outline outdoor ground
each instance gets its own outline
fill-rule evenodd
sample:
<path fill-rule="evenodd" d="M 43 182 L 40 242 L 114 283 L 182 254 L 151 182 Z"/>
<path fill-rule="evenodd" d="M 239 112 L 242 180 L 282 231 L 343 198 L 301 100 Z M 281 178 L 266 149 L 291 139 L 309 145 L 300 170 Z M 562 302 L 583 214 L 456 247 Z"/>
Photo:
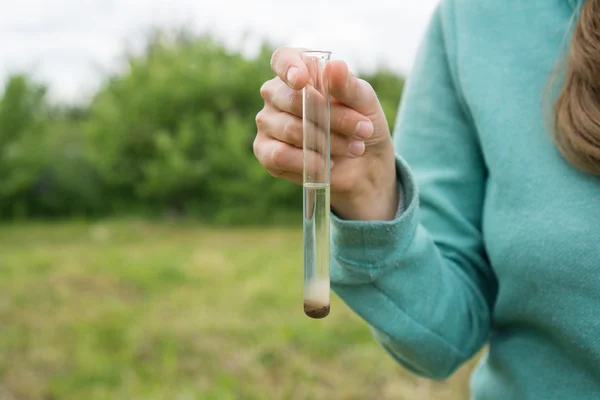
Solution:
<path fill-rule="evenodd" d="M 118 221 L 92 225 L 73 223 L 0 227 L 0 400 L 143 399 L 193 399 L 212 400 L 247 399 L 334 400 L 338 399 L 383 400 L 467 400 L 468 366 L 443 385 L 413 378 L 394 363 L 375 342 L 364 324 L 334 295 L 330 317 L 324 320 L 309 320 L 302 312 L 302 262 L 301 231 L 297 229 L 258 229 L 250 230 L 206 229 L 194 225 Z"/>

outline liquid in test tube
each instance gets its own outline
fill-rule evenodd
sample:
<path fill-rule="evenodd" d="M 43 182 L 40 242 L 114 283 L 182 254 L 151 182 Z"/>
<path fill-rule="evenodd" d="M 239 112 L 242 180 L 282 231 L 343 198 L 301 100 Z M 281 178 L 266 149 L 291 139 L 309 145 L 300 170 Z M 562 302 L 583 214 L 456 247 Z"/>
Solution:
<path fill-rule="evenodd" d="M 330 314 L 330 100 L 326 69 L 331 53 L 326 51 L 306 51 L 301 54 L 309 72 L 309 82 L 303 90 L 303 202 L 304 222 L 303 229 L 304 251 L 304 311 L 307 316 L 316 319 L 324 318 Z"/>

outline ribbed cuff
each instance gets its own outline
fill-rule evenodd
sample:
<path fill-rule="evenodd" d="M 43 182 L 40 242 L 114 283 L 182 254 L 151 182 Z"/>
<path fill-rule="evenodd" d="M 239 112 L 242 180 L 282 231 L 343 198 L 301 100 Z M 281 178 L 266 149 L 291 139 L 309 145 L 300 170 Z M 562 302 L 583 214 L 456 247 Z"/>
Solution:
<path fill-rule="evenodd" d="M 344 220 L 338 217 L 335 213 L 331 212 L 332 255 L 350 265 L 360 268 L 378 268 L 384 266 L 391 255 L 396 255 L 408 247 L 412 239 L 418 223 L 415 216 L 418 205 L 418 190 L 412 172 L 407 164 L 400 156 L 396 156 L 396 173 L 400 195 L 399 205 L 395 219 L 388 221 L 364 221 Z"/>

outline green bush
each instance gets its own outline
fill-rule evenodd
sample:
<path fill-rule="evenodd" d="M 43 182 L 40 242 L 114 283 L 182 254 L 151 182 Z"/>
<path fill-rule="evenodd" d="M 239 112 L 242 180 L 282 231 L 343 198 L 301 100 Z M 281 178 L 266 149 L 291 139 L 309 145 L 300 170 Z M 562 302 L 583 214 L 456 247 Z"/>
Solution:
<path fill-rule="evenodd" d="M 61 119 L 59 111 L 50 109 L 45 99 L 46 88 L 21 75 L 10 77 L 7 82 L 5 91 L 0 101 L 0 216 L 6 218 L 21 219 L 29 217 L 47 217 L 83 214 L 99 209 L 98 194 L 101 186 L 99 181 L 95 178 L 93 166 L 84 153 L 85 140 L 77 126 L 74 118 Z"/>
<path fill-rule="evenodd" d="M 95 216 L 132 214 L 186 216 L 219 223 L 279 223 L 298 219 L 302 205 L 301 188 L 280 179 L 273 179 L 254 158 L 252 145 L 256 132 L 254 118 L 263 105 L 259 90 L 263 82 L 273 77 L 269 63 L 274 47 L 266 43 L 253 59 L 231 51 L 209 35 L 193 35 L 188 32 L 157 32 L 150 37 L 142 54 L 126 54 L 126 67 L 119 73 L 108 77 L 90 103 L 77 108 L 67 108 L 47 103 L 44 87 L 21 75 L 10 77 L 0 103 L 0 218 Z M 386 70 L 362 76 L 374 85 L 392 126 L 403 85 L 402 77 Z"/>

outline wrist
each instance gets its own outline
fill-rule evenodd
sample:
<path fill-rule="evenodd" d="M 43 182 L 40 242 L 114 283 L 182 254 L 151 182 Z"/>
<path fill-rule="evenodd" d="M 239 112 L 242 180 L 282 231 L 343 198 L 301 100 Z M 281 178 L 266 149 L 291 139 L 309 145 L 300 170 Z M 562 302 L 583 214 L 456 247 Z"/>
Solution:
<path fill-rule="evenodd" d="M 373 169 L 379 172 L 376 173 L 377 179 L 366 179 L 364 184 L 357 187 L 351 192 L 340 194 L 336 194 L 332 193 L 331 206 L 332 210 L 339 218 L 347 220 L 368 221 L 389 221 L 395 219 L 396 217 L 401 195 L 396 174 L 395 161 L 395 157 L 392 152 L 391 158 L 379 166 Z"/>

